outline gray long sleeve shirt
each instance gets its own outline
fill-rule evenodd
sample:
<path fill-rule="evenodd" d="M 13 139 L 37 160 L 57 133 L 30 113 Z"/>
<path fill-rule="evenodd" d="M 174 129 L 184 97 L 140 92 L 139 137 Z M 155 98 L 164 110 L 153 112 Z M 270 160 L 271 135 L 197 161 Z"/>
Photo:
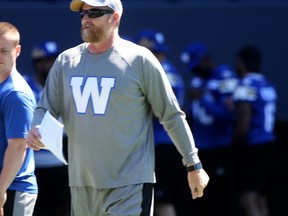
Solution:
<path fill-rule="evenodd" d="M 191 131 L 186 121 L 184 112 L 181 110 L 164 71 L 159 62 L 149 50 L 126 40 L 119 39 L 115 45 L 104 53 L 96 55 L 90 54 L 87 49 L 87 44 L 84 43 L 67 50 L 60 54 L 50 72 L 41 98 L 35 111 L 33 126 L 40 124 L 47 109 L 56 117 L 61 116 L 68 136 L 69 180 L 71 186 L 91 186 L 97 188 L 110 188 L 148 182 L 155 182 L 154 171 L 154 148 L 152 120 L 152 112 L 157 116 L 182 156 L 184 164 L 200 161 L 199 160 Z"/>

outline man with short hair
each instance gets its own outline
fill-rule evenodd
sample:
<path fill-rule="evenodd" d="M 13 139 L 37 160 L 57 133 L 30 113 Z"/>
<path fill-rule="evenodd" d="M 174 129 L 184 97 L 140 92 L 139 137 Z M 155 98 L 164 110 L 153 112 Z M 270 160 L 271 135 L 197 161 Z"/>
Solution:
<path fill-rule="evenodd" d="M 190 99 L 188 115 L 190 117 L 188 121 L 193 129 L 193 134 L 207 173 L 213 181 L 209 185 L 206 191 L 206 196 L 202 199 L 196 200 L 196 205 L 199 210 L 199 216 L 205 216 L 213 214 L 224 216 L 229 216 L 233 214 L 234 210 L 230 203 L 233 199 L 232 172 L 231 144 L 233 127 L 233 117 L 232 95 L 238 83 L 238 79 L 235 73 L 231 70 L 229 66 L 225 64 L 217 65 L 206 44 L 202 41 L 191 41 L 185 48 L 181 54 L 181 60 L 191 74 L 190 84 L 188 90 L 189 99 Z"/>
<path fill-rule="evenodd" d="M 276 161 L 276 154 L 275 150 L 276 146 L 276 136 L 274 132 L 274 127 L 276 110 L 277 92 L 274 86 L 261 72 L 262 56 L 261 51 L 255 44 L 246 44 L 237 51 L 236 58 L 236 68 L 240 78 L 240 82 L 233 96 L 236 111 L 235 126 L 232 143 L 236 156 L 234 159 L 237 163 L 235 168 L 238 182 L 239 196 L 237 200 L 240 204 L 241 215 L 248 216 L 268 216 L 271 212 L 269 206 L 271 199 L 270 195 L 274 168 L 273 161 Z"/>
<path fill-rule="evenodd" d="M 32 216 L 38 193 L 38 186 L 34 172 L 35 166 L 33 149 L 27 148 L 26 139 L 36 105 L 35 97 L 31 89 L 25 80 L 16 69 L 16 61 L 21 51 L 20 38 L 20 34 L 17 28 L 9 22 L 0 22 L 0 171 L 0 215 L 15 216 Z"/>

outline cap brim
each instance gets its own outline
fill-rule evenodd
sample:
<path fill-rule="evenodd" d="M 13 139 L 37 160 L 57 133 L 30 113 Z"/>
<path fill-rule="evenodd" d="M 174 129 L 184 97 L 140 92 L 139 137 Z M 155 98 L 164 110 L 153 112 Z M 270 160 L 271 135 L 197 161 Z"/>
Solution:
<path fill-rule="evenodd" d="M 70 9 L 75 12 L 79 12 L 81 10 L 83 3 L 83 1 L 79 0 L 73 0 L 70 4 Z"/>

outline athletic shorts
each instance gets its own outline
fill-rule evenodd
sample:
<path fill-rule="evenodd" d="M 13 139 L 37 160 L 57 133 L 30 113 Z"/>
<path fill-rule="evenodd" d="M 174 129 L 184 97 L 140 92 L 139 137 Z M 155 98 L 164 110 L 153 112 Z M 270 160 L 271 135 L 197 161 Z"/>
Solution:
<path fill-rule="evenodd" d="M 4 215 L 7 216 L 32 216 L 37 198 L 38 194 L 31 194 L 26 192 L 22 192 L 13 190 L 7 190 L 7 198 L 6 202 L 4 206 Z"/>
<path fill-rule="evenodd" d="M 108 215 L 115 216 L 153 216 L 153 183 L 147 183 L 141 184 L 131 185 L 119 188 L 97 189 L 90 187 L 71 187 L 71 216 L 104 216 Z"/>

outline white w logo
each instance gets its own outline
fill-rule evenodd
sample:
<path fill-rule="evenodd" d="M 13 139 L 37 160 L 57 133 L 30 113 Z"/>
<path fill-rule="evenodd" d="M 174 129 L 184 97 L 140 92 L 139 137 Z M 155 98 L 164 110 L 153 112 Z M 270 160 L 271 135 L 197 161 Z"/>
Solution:
<path fill-rule="evenodd" d="M 98 79 L 97 77 L 88 77 L 85 83 L 83 84 L 84 77 L 72 77 L 70 83 L 71 88 L 72 86 L 72 93 L 76 107 L 77 112 L 80 113 L 84 113 L 87 111 L 88 103 L 91 98 L 94 114 L 105 114 L 106 109 L 111 91 L 115 84 L 115 78 L 100 78 L 100 88 L 99 90 Z"/>

